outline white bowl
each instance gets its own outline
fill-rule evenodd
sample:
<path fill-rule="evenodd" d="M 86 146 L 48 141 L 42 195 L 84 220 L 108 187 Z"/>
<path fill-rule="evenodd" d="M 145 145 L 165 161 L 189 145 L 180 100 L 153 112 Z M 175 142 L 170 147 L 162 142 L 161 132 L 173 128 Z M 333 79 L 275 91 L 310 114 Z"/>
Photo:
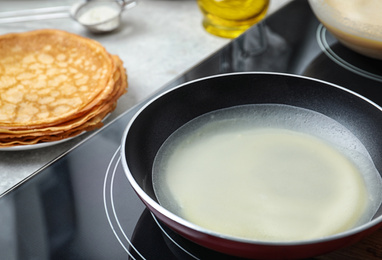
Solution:
<path fill-rule="evenodd" d="M 316 16 L 320 21 L 341 43 L 354 51 L 372 58 L 378 59 L 382 59 L 382 0 L 353 0 L 349 1 L 339 0 L 309 0 L 309 3 Z"/>

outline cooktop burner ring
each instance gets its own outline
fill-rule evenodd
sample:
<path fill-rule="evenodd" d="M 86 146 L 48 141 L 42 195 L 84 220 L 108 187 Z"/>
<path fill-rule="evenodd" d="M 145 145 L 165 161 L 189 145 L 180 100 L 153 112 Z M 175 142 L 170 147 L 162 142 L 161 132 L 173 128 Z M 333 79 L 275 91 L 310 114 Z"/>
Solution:
<path fill-rule="evenodd" d="M 380 82 L 382 82 L 382 76 L 373 73 L 360 68 L 357 66 L 350 63 L 343 58 L 341 57 L 333 50 L 328 42 L 328 33 L 327 29 L 322 25 L 324 24 L 320 24 L 317 28 L 316 34 L 316 38 L 319 46 L 324 53 L 333 61 L 337 64 L 346 69 L 354 73 L 367 78 L 370 79 Z"/>
<path fill-rule="evenodd" d="M 114 235 L 121 246 L 125 252 L 129 255 L 130 259 L 136 260 L 138 256 L 138 259 L 146 259 L 138 249 L 134 246 L 133 242 L 134 238 L 129 238 L 124 229 L 118 216 L 117 210 L 118 206 L 116 206 L 115 201 L 116 197 L 114 190 L 116 184 L 115 179 L 118 174 L 121 174 L 122 171 L 120 151 L 121 147 L 119 146 L 116 150 L 111 158 L 106 170 L 103 185 L 103 196 L 104 208 L 107 220 Z M 186 249 L 179 244 L 165 229 L 155 216 L 150 212 L 150 214 L 161 232 L 173 245 L 188 256 L 193 259 L 198 260 L 199 258 L 194 255 Z M 130 252 L 134 249 L 134 253 Z M 136 253 L 136 256 L 132 255 Z"/>
<path fill-rule="evenodd" d="M 114 201 L 114 182 L 117 171 L 118 166 L 120 166 L 120 162 L 121 158 L 119 153 L 121 147 L 119 146 L 114 153 L 108 165 L 104 179 L 103 190 L 103 198 L 105 213 L 109 224 L 115 236 L 119 243 L 129 256 L 132 259 L 136 259 L 131 253 L 127 247 L 129 246 L 142 258 L 140 259 L 145 259 L 141 254 L 135 247 L 124 231 L 117 215 L 115 206 Z M 128 243 L 128 245 L 125 245 L 124 241 Z M 109 207 L 112 211 L 110 213 Z"/>

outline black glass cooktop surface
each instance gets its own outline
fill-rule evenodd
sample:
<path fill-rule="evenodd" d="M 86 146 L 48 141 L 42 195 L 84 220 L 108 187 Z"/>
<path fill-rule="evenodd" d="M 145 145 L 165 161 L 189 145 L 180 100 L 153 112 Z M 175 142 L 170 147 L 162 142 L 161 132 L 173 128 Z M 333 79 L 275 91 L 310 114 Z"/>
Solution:
<path fill-rule="evenodd" d="M 212 259 L 235 259 L 201 247 L 188 241 L 171 231 L 153 217 L 136 195 L 130 186 L 121 166 L 119 150 L 123 132 L 128 122 L 141 105 L 129 111 L 69 152 L 36 173 L 32 177 L 8 192 L 0 198 L 0 259 Z M 268 71 L 298 74 L 325 80 L 351 89 L 371 99 L 377 103 L 382 105 L 382 62 L 361 56 L 347 49 L 337 42 L 315 18 L 305 0 L 296 0 L 265 20 L 186 73 L 163 88 L 164 90 L 193 79 L 216 74 L 241 71 Z"/>

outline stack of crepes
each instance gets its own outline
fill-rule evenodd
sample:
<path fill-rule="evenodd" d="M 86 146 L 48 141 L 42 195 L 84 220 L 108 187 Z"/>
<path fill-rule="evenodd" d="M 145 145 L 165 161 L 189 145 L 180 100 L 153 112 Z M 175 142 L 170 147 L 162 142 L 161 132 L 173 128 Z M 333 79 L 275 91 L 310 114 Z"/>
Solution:
<path fill-rule="evenodd" d="M 127 91 L 127 76 L 122 62 L 118 56 L 109 54 L 101 44 L 93 40 L 63 31 L 51 29 L 45 29 L 21 33 L 14 33 L 0 36 L 0 147 L 10 147 L 20 145 L 28 145 L 65 139 L 102 126 L 102 121 L 106 115 L 115 109 L 118 98 Z"/>

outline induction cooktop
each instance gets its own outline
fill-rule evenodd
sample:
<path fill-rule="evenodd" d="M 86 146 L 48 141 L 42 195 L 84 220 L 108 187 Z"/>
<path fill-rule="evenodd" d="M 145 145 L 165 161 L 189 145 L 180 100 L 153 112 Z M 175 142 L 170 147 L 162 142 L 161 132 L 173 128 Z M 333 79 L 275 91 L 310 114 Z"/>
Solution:
<path fill-rule="evenodd" d="M 151 98 L 125 113 L 71 150 L 33 174 L 33 176 L 10 190 L 0 198 L 0 259 L 204 259 L 237 259 L 207 249 L 186 240 L 169 229 L 159 221 L 148 211 L 132 189 L 122 169 L 119 150 L 123 131 L 134 113 Z M 353 90 L 382 105 L 382 62 L 359 55 L 342 46 L 317 20 L 305 0 L 296 0 L 281 9 L 184 74 L 162 88 L 161 92 L 188 81 L 206 76 L 231 72 L 254 71 L 280 72 L 303 75 L 328 81 Z"/>

